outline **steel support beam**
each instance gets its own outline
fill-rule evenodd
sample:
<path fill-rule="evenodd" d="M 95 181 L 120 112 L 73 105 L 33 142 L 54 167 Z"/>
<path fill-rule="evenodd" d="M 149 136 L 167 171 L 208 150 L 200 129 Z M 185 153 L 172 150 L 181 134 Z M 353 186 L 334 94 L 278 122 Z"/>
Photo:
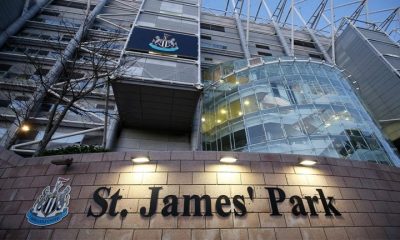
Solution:
<path fill-rule="evenodd" d="M 287 56 L 292 56 L 292 54 L 289 48 L 285 38 L 282 32 L 281 31 L 280 27 L 273 17 L 272 14 L 271 10 L 269 9 L 268 5 L 267 5 L 265 0 L 262 0 L 262 2 L 267 11 L 268 14 L 272 22 L 276 33 L 279 39 L 281 44 L 282 44 L 284 51 Z"/>
<path fill-rule="evenodd" d="M 350 22 L 354 23 L 355 19 L 356 21 L 357 19 L 360 15 L 366 3 L 366 0 L 362 0 L 360 4 L 357 8 L 348 19 L 350 20 Z M 337 29 L 337 33 L 339 33 L 345 25 L 346 23 L 346 21 L 342 21 L 338 28 Z"/>
<path fill-rule="evenodd" d="M 236 8 L 236 4 L 235 0 L 232 0 L 231 2 L 234 10 L 234 16 L 235 18 L 238 31 L 241 44 L 246 60 L 247 59 L 251 58 L 251 56 L 248 47 L 246 43 L 245 36 L 241 20 Z"/>
<path fill-rule="evenodd" d="M 319 5 L 310 18 L 307 23 L 311 29 L 315 29 L 318 24 L 321 17 L 324 11 L 326 5 L 328 1 L 329 0 L 323 0 Z"/>
<path fill-rule="evenodd" d="M 299 12 L 296 7 L 293 7 L 294 12 L 296 13 L 306 28 L 315 44 L 316 44 L 318 48 L 322 53 L 326 61 L 330 63 L 330 64 L 334 64 L 333 63 L 331 58 L 325 49 L 320 42 L 317 36 L 315 35 L 314 30 L 309 27 L 302 16 Z"/>
<path fill-rule="evenodd" d="M 396 15 L 400 8 L 399 6 L 398 8 L 397 8 L 382 22 L 378 28 L 378 31 L 381 31 L 382 30 L 386 32 L 388 28 L 393 21 Z"/>
<path fill-rule="evenodd" d="M 276 21 L 279 22 L 280 22 L 280 20 L 283 14 L 283 12 L 285 8 L 287 1 L 288 0 L 280 0 L 277 7 L 274 11 L 272 16 L 275 17 Z"/>
<path fill-rule="evenodd" d="M 31 19 L 33 17 L 40 11 L 42 7 L 46 5 L 50 0 L 42 0 L 33 6 L 15 21 L 5 30 L 1 33 L 0 38 L 0 48 L 2 48 L 10 36 L 13 36 L 19 32 L 25 24 L 27 20 Z"/>
<path fill-rule="evenodd" d="M 74 38 L 71 39 L 63 52 L 63 57 L 57 60 L 45 77 L 45 81 L 46 85 L 51 85 L 55 83 L 59 77 L 68 61 L 71 59 L 79 44 L 89 29 L 92 25 L 96 17 L 101 11 L 108 1 L 109 0 L 101 0 L 96 6 L 88 15 L 82 23 L 75 35 Z M 7 147 L 11 145 L 13 140 L 19 129 L 19 124 L 27 120 L 17 116 L 17 118 L 11 126 L 7 131 L 5 135 L 1 140 L 0 144 Z M 28 106 L 32 106 L 27 110 L 28 116 L 33 113 L 38 103 L 42 102 L 47 93 L 46 86 L 40 86 L 33 95 Z M 20 28 L 22 27 L 25 22 L 27 18 L 25 18 L 25 21 L 21 23 Z M 32 11 L 33 8 L 27 12 L 27 14 Z M 35 11 L 39 11 L 40 7 Z"/>

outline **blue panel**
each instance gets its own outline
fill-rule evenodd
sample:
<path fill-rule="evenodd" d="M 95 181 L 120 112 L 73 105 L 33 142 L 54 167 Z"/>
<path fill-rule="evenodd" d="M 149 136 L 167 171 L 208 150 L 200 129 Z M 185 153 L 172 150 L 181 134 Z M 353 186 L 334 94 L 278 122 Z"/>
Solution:
<path fill-rule="evenodd" d="M 197 59 L 198 55 L 198 41 L 197 37 L 187 35 L 164 31 L 152 30 L 143 28 L 135 27 L 130 38 L 127 46 L 127 50 L 132 51 L 147 52 L 155 52 L 164 54 L 173 55 L 184 58 Z"/>

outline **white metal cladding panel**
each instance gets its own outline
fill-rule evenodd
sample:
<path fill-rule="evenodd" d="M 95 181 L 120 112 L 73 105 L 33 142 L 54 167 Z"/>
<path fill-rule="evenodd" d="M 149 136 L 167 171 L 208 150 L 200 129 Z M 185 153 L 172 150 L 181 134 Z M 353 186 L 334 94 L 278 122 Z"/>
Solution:
<path fill-rule="evenodd" d="M 142 26 L 153 27 L 160 29 L 165 29 L 172 30 L 185 33 L 196 34 L 197 32 L 197 23 L 195 22 L 180 19 L 164 16 L 158 16 L 150 14 L 145 13 L 141 13 L 139 17 L 137 24 Z"/>
<path fill-rule="evenodd" d="M 351 80 L 357 80 L 357 85 L 360 89 L 359 93 L 363 100 L 367 105 L 367 106 L 378 119 L 387 119 L 399 116 L 400 112 L 399 104 L 400 102 L 400 97 L 398 93 L 400 91 L 400 87 L 398 84 L 399 79 L 377 54 L 368 43 L 361 38 L 354 29 L 347 28 L 336 42 L 337 62 L 342 68 L 346 69 L 348 73 L 352 75 Z"/>
<path fill-rule="evenodd" d="M 147 0 L 149 1 L 145 1 L 143 8 L 144 10 L 159 13 L 169 14 L 184 17 L 197 19 L 197 17 L 198 7 L 196 6 L 184 5 L 180 3 L 176 3 L 163 1 L 153 0 Z"/>
<path fill-rule="evenodd" d="M 389 56 L 385 56 L 386 60 L 388 60 L 393 67 L 398 70 L 400 70 L 400 54 L 399 57 Z"/>
<path fill-rule="evenodd" d="M 188 64 L 176 62 L 153 59 L 147 58 L 143 66 L 144 70 L 143 73 L 143 77 L 152 78 L 156 78 L 165 80 L 169 80 L 182 82 L 195 83 L 197 82 L 197 66 L 193 64 Z"/>
<path fill-rule="evenodd" d="M 381 41 L 390 42 L 392 41 L 384 34 L 384 33 L 367 29 L 362 28 L 358 28 L 363 35 L 368 39 L 373 39 Z"/>
<path fill-rule="evenodd" d="M 394 54 L 398 56 L 400 56 L 400 48 L 398 45 L 387 43 L 371 40 L 370 41 L 378 51 L 382 54 Z"/>

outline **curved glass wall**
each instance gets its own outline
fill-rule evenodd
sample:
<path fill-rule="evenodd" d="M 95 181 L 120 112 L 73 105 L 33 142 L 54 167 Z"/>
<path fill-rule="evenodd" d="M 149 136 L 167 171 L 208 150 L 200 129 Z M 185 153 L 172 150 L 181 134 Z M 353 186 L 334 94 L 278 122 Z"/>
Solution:
<path fill-rule="evenodd" d="M 203 72 L 203 79 L 206 86 L 204 92 L 202 122 L 203 150 L 263 152 L 324 156 L 349 159 L 374 161 L 391 165 L 399 160 L 367 113 L 348 84 L 343 75 L 338 69 L 324 63 L 301 59 L 264 57 L 247 60 L 239 60 L 223 64 Z"/>

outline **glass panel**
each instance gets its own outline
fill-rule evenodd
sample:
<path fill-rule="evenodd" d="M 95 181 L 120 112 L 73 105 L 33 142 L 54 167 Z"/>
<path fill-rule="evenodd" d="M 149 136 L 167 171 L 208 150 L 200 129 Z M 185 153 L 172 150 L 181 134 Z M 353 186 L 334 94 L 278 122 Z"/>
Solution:
<path fill-rule="evenodd" d="M 245 114 L 251 113 L 256 111 L 258 110 L 256 98 L 254 94 L 247 96 L 242 99 L 242 106 Z"/>
<path fill-rule="evenodd" d="M 263 125 L 256 125 L 258 126 L 253 126 L 248 128 L 248 132 L 251 144 L 255 144 L 263 142 L 267 141 L 266 140 L 265 134 L 264 132 Z"/>

